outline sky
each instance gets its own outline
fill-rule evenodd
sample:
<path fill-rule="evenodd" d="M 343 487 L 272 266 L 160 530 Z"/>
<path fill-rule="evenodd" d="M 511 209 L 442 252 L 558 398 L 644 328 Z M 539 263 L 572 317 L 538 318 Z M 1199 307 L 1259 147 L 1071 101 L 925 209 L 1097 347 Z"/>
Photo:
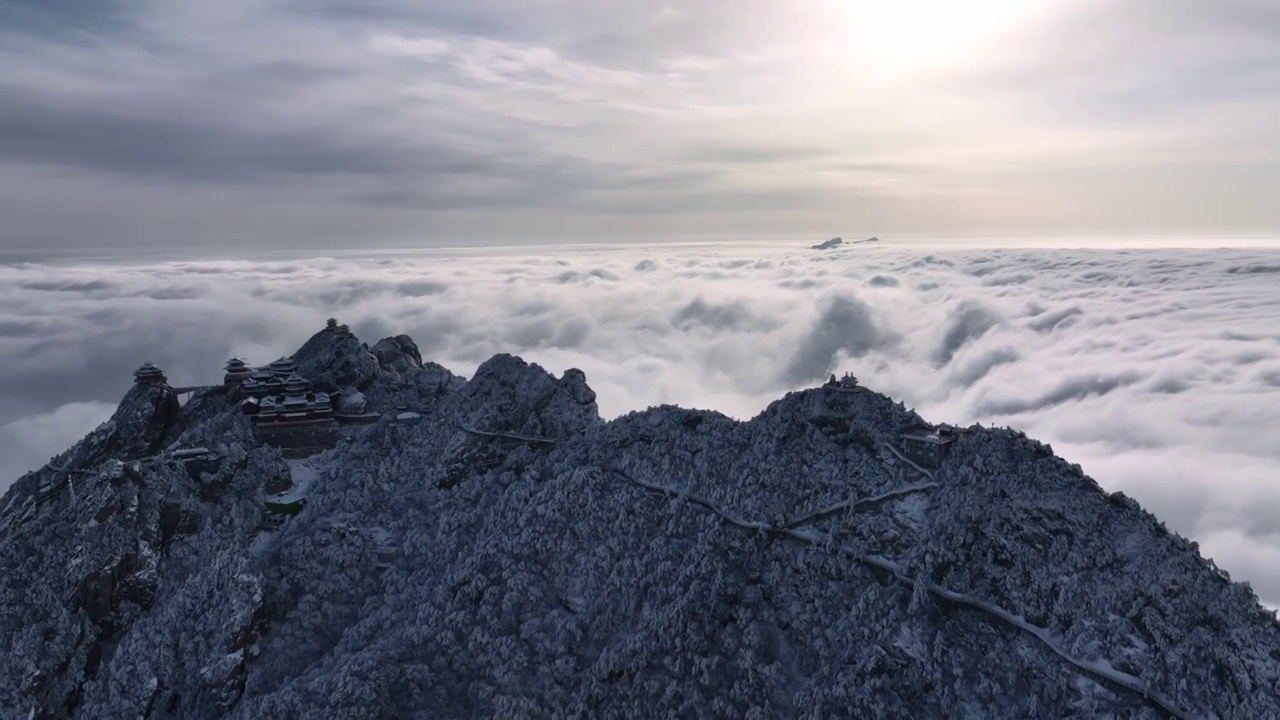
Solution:
<path fill-rule="evenodd" d="M 1271 0 L 700 0 L 668 4 L 613 0 L 475 0 L 466 3 L 398 0 L 230 0 L 200 3 L 165 0 L 0 0 L 0 251 L 82 251 L 128 248 L 230 252 L 261 247 L 323 248 L 464 246 L 488 243 L 854 236 L 1269 235 L 1280 227 L 1280 5 Z"/>
<path fill-rule="evenodd" d="M 262 362 L 292 351 L 328 316 L 338 315 L 366 340 L 408 331 L 428 356 L 465 375 L 494 352 L 517 352 L 554 370 L 584 368 L 607 417 L 669 401 L 749 417 L 781 394 L 847 368 L 935 420 L 1010 424 L 1046 441 L 1109 488 L 1128 492 L 1277 606 L 1280 598 L 1280 524 L 1264 510 L 1280 506 L 1280 401 L 1280 4 L 1272 0 L 696 0 L 684 3 L 544 0 L 228 0 L 202 3 L 165 0 L 0 0 L 0 391 L 0 489 L 107 418 L 143 358 L 163 364 L 176 384 L 205 383 L 231 353 Z M 887 240 L 816 255 L 805 246 L 834 235 Z M 1071 238 L 1052 249 L 1027 238 Z"/>
<path fill-rule="evenodd" d="M 1280 360 L 1280 248 L 1157 249 L 1063 248 L 880 241 L 818 252 L 796 243 L 713 243 L 367 252 L 285 258 L 0 264 L 0 429 L 0 490 L 107 419 L 132 383 L 132 371 L 148 358 L 162 367 L 175 387 L 219 382 L 225 358 L 238 354 L 259 365 L 291 353 L 335 316 L 367 343 L 402 332 L 414 338 L 423 355 L 466 377 L 494 353 L 512 352 L 558 375 L 573 366 L 584 370 L 606 419 L 662 403 L 717 410 L 745 421 L 791 390 L 816 386 L 831 373 L 854 372 L 863 384 L 917 409 L 927 421 L 1015 427 L 1044 442 L 1111 491 L 1125 491 L 1276 608 L 1280 595 Z"/>

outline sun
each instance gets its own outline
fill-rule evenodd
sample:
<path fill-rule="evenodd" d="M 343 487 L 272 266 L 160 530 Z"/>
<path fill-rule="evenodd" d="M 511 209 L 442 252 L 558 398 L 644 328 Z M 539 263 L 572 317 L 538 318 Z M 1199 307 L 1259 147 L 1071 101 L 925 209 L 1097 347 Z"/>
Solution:
<path fill-rule="evenodd" d="M 928 70 L 969 61 L 980 58 L 989 45 L 1011 32 L 1044 3 L 1033 0 L 828 0 L 834 27 L 829 29 L 843 42 L 847 42 L 850 56 L 886 74 L 897 74 Z"/>

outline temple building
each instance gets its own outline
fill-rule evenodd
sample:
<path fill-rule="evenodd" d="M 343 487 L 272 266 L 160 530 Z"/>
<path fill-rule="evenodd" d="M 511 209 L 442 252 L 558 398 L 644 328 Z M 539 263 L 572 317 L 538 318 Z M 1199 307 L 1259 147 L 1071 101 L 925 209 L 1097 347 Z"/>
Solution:
<path fill-rule="evenodd" d="M 225 366 L 224 385 L 229 388 L 234 387 L 239 385 L 252 376 L 253 370 L 247 365 L 246 361 L 238 357 L 233 357 L 227 361 Z"/>
<path fill-rule="evenodd" d="M 253 397 L 260 398 L 283 392 L 284 384 L 280 377 L 270 370 L 260 368 L 252 372 L 240 385 L 241 389 L 244 393 Z"/>
<path fill-rule="evenodd" d="M 229 388 L 238 385 L 243 393 L 251 397 L 260 398 L 287 393 L 286 386 L 288 378 L 296 376 L 297 363 L 290 358 L 282 357 L 265 366 L 251 369 L 245 361 L 239 358 L 233 358 L 227 362 L 224 382 Z"/>
<path fill-rule="evenodd" d="M 350 337 L 352 334 L 348 326 L 344 324 L 339 324 L 337 320 L 333 318 L 329 318 L 326 323 L 325 332 L 335 334 L 340 337 Z"/>
<path fill-rule="evenodd" d="M 258 401 L 258 409 L 256 413 L 255 422 L 259 425 L 270 423 L 301 423 L 317 421 L 333 421 L 333 412 L 328 394 L 321 392 L 307 392 L 303 393 L 265 397 Z"/>
<path fill-rule="evenodd" d="M 936 428 L 931 428 L 908 431 L 901 434 L 902 452 L 911 461 L 922 467 L 933 469 L 940 467 L 948 450 L 958 437 L 954 428 L 948 425 L 941 425 Z"/>
<path fill-rule="evenodd" d="M 858 388 L 857 378 L 851 373 L 846 372 L 841 378 L 837 379 L 835 375 L 831 374 L 830 378 L 826 384 L 827 387 L 844 390 L 853 390 Z"/>
<path fill-rule="evenodd" d="M 332 421 L 333 409 L 329 394 L 313 391 L 307 379 L 294 373 L 281 380 L 277 380 L 280 393 L 254 398 L 241 405 L 247 414 L 255 415 L 255 423 L 292 423 L 318 421 Z"/>
<path fill-rule="evenodd" d="M 282 357 L 268 364 L 265 369 L 278 376 L 286 377 L 295 373 L 297 369 L 297 363 L 290 358 Z"/>
<path fill-rule="evenodd" d="M 134 378 L 136 383 L 142 385 L 152 385 L 167 384 L 167 379 L 162 370 L 152 363 L 148 361 L 134 372 Z"/>
<path fill-rule="evenodd" d="M 395 546 L 389 543 L 377 545 L 375 549 L 375 569 L 379 571 L 384 571 L 390 567 L 397 554 Z"/>
<path fill-rule="evenodd" d="M 284 394 L 292 396 L 306 393 L 310 387 L 308 381 L 297 374 L 293 373 L 284 380 L 283 385 Z"/>

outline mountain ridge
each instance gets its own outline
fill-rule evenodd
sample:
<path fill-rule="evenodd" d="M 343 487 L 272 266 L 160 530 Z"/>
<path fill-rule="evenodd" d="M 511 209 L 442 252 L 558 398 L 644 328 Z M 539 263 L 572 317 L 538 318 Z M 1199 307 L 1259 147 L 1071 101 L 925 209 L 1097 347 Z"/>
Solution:
<path fill-rule="evenodd" d="M 9 571 L 0 598 L 7 659 L 0 661 L 0 704 L 25 717 L 214 717 L 639 716 L 669 715 L 848 716 L 1280 717 L 1280 627 L 1246 586 L 1238 585 L 1129 498 L 1106 493 L 1082 472 L 1018 431 L 975 426 L 961 432 L 940 469 L 918 468 L 896 449 L 898 432 L 924 422 L 916 413 L 868 389 L 815 388 L 789 393 L 747 422 L 709 411 L 660 406 L 604 422 L 581 370 L 556 376 L 511 355 L 495 355 L 467 381 L 421 358 L 412 340 L 402 335 L 368 346 L 348 335 L 321 332 L 292 357 L 321 387 L 358 390 L 376 412 L 410 407 L 421 423 L 382 422 L 349 430 L 333 449 L 301 460 L 255 442 L 251 425 L 221 387 L 198 392 L 174 417 L 164 388 L 130 389 L 114 418 L 41 470 L 19 479 L 0 504 L 0 552 Z M 183 461 L 173 448 L 207 446 L 211 457 Z"/>

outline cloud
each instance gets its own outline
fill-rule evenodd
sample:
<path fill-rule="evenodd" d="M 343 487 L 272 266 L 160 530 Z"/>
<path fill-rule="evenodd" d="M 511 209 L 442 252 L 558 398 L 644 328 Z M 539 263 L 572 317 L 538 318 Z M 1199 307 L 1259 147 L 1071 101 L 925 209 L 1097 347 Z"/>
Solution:
<path fill-rule="evenodd" d="M 1280 274 L 1280 265 L 1253 264 L 1228 268 L 1226 272 L 1233 274 Z"/>
<path fill-rule="evenodd" d="M 951 372 L 952 383 L 957 387 L 966 388 L 971 386 L 983 378 L 999 366 L 1016 362 L 1021 359 L 1021 355 L 1013 348 L 997 347 L 984 350 L 978 354 L 965 357 L 962 362 L 952 364 Z"/>
<path fill-rule="evenodd" d="M 946 331 L 935 355 L 935 361 L 939 366 L 948 363 L 963 346 L 980 337 L 1000 321 L 997 314 L 986 308 L 970 302 L 964 302 L 948 320 Z"/>
<path fill-rule="evenodd" d="M 826 300 L 813 327 L 801 341 L 784 374 L 786 382 L 797 385 L 822 379 L 833 369 L 842 351 L 852 357 L 863 356 L 884 342 L 885 337 L 874 321 L 870 307 L 856 297 L 839 295 Z"/>
<path fill-rule="evenodd" d="M 1109 3 L 1073 0 L 1034 4 L 1007 17 L 996 3 L 981 3 L 954 17 L 947 37 L 933 37 L 906 11 L 863 0 L 797 6 L 775 0 L 699 0 L 671 10 L 630 2 L 442 3 L 247 0 L 199 6 L 144 0 L 126 3 L 6 3 L 0 6 L 0 204 L 14 249 L 100 246 L 242 248 L 265 240 L 294 247 L 343 247 L 357 239 L 387 244 L 709 236 L 798 232 L 827 238 L 854 223 L 873 233 L 1139 232 L 1274 228 L 1280 220 L 1267 189 L 1280 177 L 1277 87 L 1274 7 L 1249 0 Z M 78 197 L 78 212 L 65 213 L 65 199 Z"/>
<path fill-rule="evenodd" d="M 0 488 L 6 489 L 24 473 L 48 463 L 51 457 L 72 445 L 106 419 L 115 408 L 114 404 L 99 402 L 76 402 L 63 405 L 49 411 L 26 416 L 0 426 Z"/>
<path fill-rule="evenodd" d="M 1121 374 L 1107 377 L 1091 375 L 1064 379 L 1046 393 L 1032 398 L 1016 397 L 990 401 L 980 406 L 982 413 L 995 416 L 1008 416 L 1046 409 L 1072 401 L 1077 401 L 1097 396 L 1102 396 L 1138 381 L 1140 376 L 1133 374 Z"/>
<path fill-rule="evenodd" d="M 1253 582 L 1271 603 L 1280 602 L 1280 556 L 1274 552 L 1280 524 L 1260 509 L 1280 506 L 1280 448 L 1280 308 L 1271 274 L 1228 272 L 1231 268 L 1277 265 L 1276 250 L 998 250 L 886 242 L 818 254 L 796 245 L 756 244 L 471 249 L 230 260 L 133 261 L 0 264 L 0 451 L 8 484 L 105 419 L 131 383 L 131 372 L 146 358 L 162 366 L 177 385 L 200 384 L 220 377 L 222 361 L 233 354 L 263 363 L 295 349 L 330 316 L 349 324 L 367 343 L 398 332 L 412 335 L 426 357 L 466 375 L 496 352 L 514 352 L 557 373 L 572 367 L 584 369 L 606 417 L 665 403 L 715 409 L 745 420 L 786 392 L 846 371 L 935 421 L 1015 426 L 1047 442 L 1111 490 L 1124 490 L 1211 552 L 1220 565 Z M 1017 284 L 990 285 L 989 278 L 1025 275 Z M 875 277 L 894 277 L 898 287 L 868 287 Z"/>
<path fill-rule="evenodd" d="M 699 296 L 680 309 L 672 318 L 672 324 L 677 328 L 686 330 L 695 325 L 701 325 L 714 330 L 739 329 L 758 322 L 751 314 L 744 304 L 739 301 L 721 304 L 709 303 Z"/>
<path fill-rule="evenodd" d="M 1051 332 L 1060 327 L 1069 327 L 1084 310 L 1076 306 L 1071 306 L 1038 314 L 1027 326 L 1038 332 Z"/>

